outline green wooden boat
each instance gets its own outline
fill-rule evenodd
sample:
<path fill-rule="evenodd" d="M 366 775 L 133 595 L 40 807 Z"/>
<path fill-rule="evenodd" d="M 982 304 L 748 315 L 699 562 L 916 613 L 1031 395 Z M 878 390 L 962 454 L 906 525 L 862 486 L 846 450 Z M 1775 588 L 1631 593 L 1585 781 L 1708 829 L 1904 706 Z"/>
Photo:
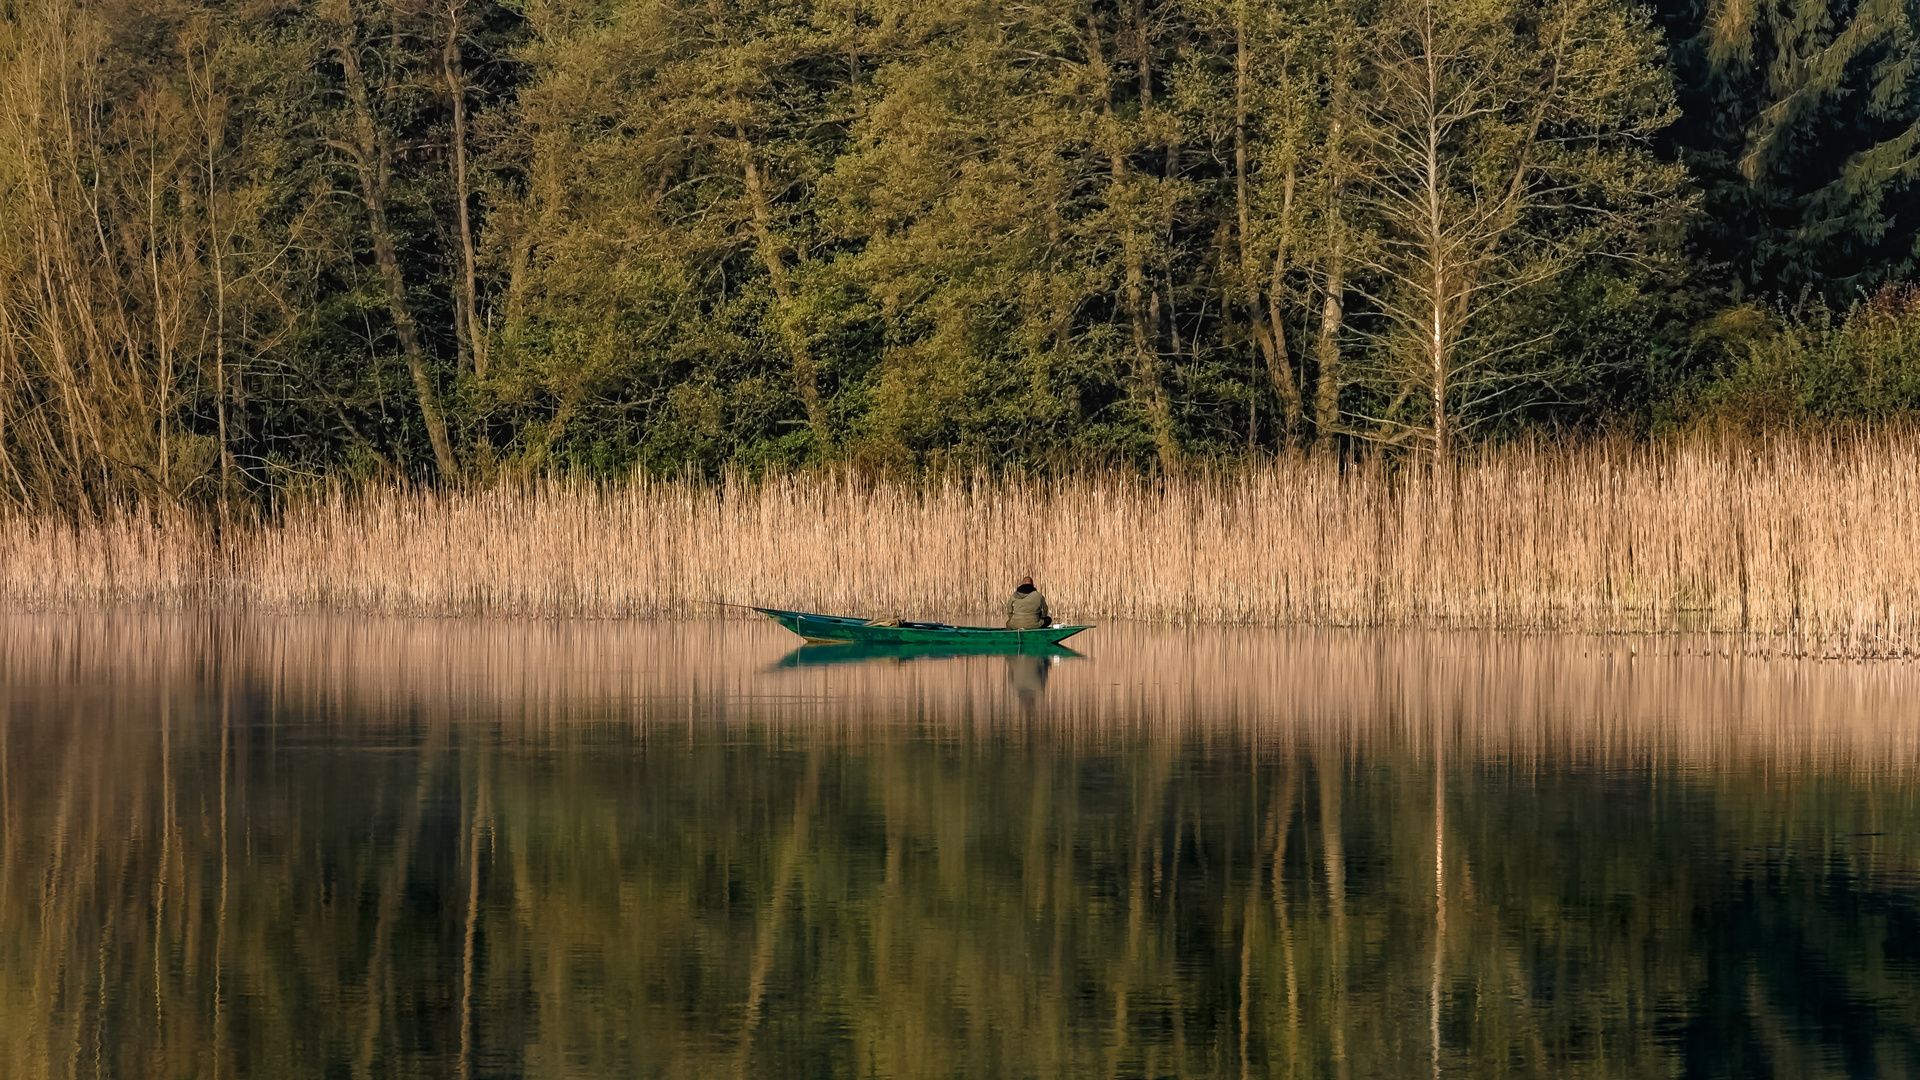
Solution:
<path fill-rule="evenodd" d="M 1006 652 L 1038 651 L 1092 627 L 1086 626 L 1056 626 L 1027 630 L 1012 630 L 1003 628 L 955 626 L 941 623 L 903 621 L 896 625 L 872 625 L 862 619 L 765 608 L 754 608 L 809 641 L 824 643 L 921 644 L 989 646 L 985 651 Z"/>

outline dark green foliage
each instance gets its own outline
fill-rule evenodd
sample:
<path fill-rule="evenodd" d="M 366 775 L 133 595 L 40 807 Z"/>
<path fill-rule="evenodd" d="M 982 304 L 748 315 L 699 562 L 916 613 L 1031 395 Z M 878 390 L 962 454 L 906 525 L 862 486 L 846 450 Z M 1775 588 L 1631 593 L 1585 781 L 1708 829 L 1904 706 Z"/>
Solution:
<path fill-rule="evenodd" d="M 1780 0 L 1664 0 L 1656 6 L 1670 49 L 1669 67 L 1680 95 L 1682 118 L 1669 132 L 1672 151 L 1688 166 L 1704 196 L 1694 235 L 1705 278 L 1732 290 L 1734 301 L 1755 292 L 1794 299 L 1809 291 L 1840 307 L 1862 298 L 1883 282 L 1911 279 L 1920 261 L 1920 71 L 1915 71 L 1920 7 L 1911 0 L 1825 0 L 1791 3 Z"/>

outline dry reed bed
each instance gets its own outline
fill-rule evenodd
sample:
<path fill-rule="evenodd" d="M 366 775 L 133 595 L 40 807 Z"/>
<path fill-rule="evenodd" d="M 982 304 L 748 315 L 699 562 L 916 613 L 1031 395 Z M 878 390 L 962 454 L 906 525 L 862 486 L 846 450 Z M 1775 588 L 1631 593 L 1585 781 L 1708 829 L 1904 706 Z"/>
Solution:
<path fill-rule="evenodd" d="M 1019 574 L 1033 573 L 1064 618 L 1206 623 L 1510 628 L 1624 632 L 1688 629 L 1746 633 L 1746 647 L 1866 656 L 1920 653 L 1920 438 L 1898 433 L 1837 440 L 1785 438 L 1749 443 L 1488 450 L 1447 470 L 1354 468 L 1293 456 L 1231 472 L 1154 478 L 1093 472 L 1047 481 L 960 476 L 913 486 L 831 473 L 721 482 L 531 483 L 463 493 L 383 489 L 299 503 L 272 523 L 229 528 L 225 542 L 185 511 L 126 510 L 87 526 L 19 516 L 0 520 L 0 604 L 35 609 L 117 600 L 173 606 L 218 602 L 276 611 L 341 610 L 383 614 L 648 617 L 708 612 L 715 600 L 873 615 L 948 617 L 994 610 Z"/>

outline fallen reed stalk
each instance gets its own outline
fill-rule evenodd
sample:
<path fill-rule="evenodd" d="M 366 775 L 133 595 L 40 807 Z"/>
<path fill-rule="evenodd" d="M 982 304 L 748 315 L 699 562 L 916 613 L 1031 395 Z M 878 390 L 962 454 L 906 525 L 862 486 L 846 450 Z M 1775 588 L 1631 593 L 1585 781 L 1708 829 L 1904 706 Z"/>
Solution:
<path fill-rule="evenodd" d="M 1231 624 L 1460 627 L 1628 632 L 1700 631 L 1738 633 L 1746 650 L 1893 657 L 1920 653 L 1920 436 L 1889 432 L 1857 437 L 1485 449 L 1445 471 L 1356 466 L 1291 456 L 1233 471 L 1159 477 L 1092 471 L 1050 480 L 953 476 L 919 485 L 832 473 L 714 482 L 641 480 L 617 484 L 549 480 L 460 493 L 384 488 L 300 502 L 271 523 L 229 527 L 221 540 L 202 518 L 181 510 L 123 509 L 89 525 L 49 516 L 0 518 L 0 605 L 31 610 L 120 601 L 172 607 L 217 603 L 274 611 L 329 610 L 387 614 L 648 617 L 714 613 L 713 601 L 876 615 L 956 617 L 996 611 L 1012 581 L 1031 572 L 1064 618 Z"/>

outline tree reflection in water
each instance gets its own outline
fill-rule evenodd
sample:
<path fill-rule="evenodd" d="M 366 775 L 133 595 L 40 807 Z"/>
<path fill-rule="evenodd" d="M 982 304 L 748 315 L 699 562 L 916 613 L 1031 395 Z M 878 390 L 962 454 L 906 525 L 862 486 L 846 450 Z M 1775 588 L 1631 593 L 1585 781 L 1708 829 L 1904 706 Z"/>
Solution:
<path fill-rule="evenodd" d="M 784 641 L 749 623 L 648 626 L 106 616 L 0 620 L 0 1076 L 1165 1075 L 1894 1075 L 1920 1068 L 1920 815 L 1914 796 L 1916 678 L 1907 669 L 1639 655 L 1646 642 L 1105 628 L 1089 659 L 1055 666 L 1002 657 L 780 668 Z"/>

